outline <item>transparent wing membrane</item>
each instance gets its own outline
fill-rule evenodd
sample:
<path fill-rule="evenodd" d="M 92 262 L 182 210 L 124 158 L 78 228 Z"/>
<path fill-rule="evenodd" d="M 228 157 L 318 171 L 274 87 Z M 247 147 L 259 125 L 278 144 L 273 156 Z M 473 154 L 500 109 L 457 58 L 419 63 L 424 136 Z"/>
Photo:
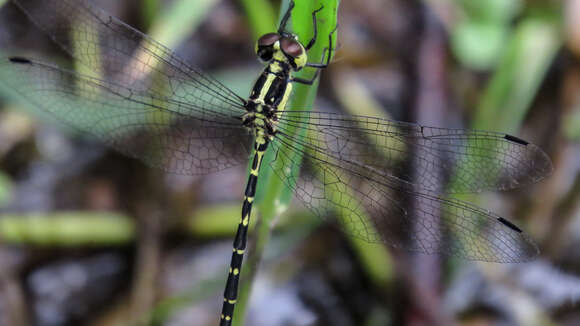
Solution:
<path fill-rule="evenodd" d="M 271 144 L 278 152 L 277 158 L 280 162 L 271 164 L 275 172 L 305 205 L 317 215 L 324 218 L 335 216 L 339 227 L 351 235 L 369 242 L 379 242 L 395 247 L 429 254 L 440 253 L 476 260 L 500 262 L 516 262 L 529 260 L 538 254 L 538 249 L 528 237 L 513 225 L 507 225 L 502 218 L 488 211 L 458 200 L 445 198 L 432 193 L 411 190 L 408 183 L 394 179 L 379 178 L 375 171 L 363 165 L 351 165 L 318 152 L 304 149 L 302 161 L 295 145 L 284 137 L 279 137 Z"/>
<path fill-rule="evenodd" d="M 540 180 L 551 172 L 552 168 L 550 160 L 544 152 L 534 145 L 505 134 L 483 131 L 426 127 L 421 125 L 387 120 L 374 117 L 341 115 L 332 113 L 287 111 L 279 117 L 281 134 L 292 143 L 297 142 L 308 150 L 326 154 L 339 161 L 358 166 L 365 166 L 376 174 L 375 178 L 383 179 L 386 183 L 395 182 L 401 187 L 403 183 L 429 191 L 441 191 L 441 187 L 446 185 L 445 192 L 452 193 L 478 192 L 488 190 L 507 190 L 531 184 Z M 308 131 L 304 137 L 293 136 L 286 132 L 290 128 Z M 412 170 L 407 165 L 412 157 L 415 162 Z"/>
<path fill-rule="evenodd" d="M 242 126 L 238 117 L 228 116 L 219 111 L 213 111 L 187 103 L 122 86 L 98 79 L 81 75 L 50 65 L 23 59 L 26 62 L 17 62 L 13 58 L 4 60 L 0 64 L 0 82 L 6 84 L 39 107 L 77 130 L 90 134 L 123 153 L 129 156 L 141 159 L 149 165 L 160 168 L 172 173 L 189 174 L 202 174 L 218 171 L 246 161 L 249 154 L 249 144 L 251 137 Z"/>
<path fill-rule="evenodd" d="M 458 200 L 448 198 L 443 194 L 492 190 L 505 190 L 524 186 L 540 180 L 552 171 L 550 160 L 538 147 L 512 136 L 491 132 L 429 127 L 377 118 L 317 112 L 299 112 L 286 110 L 278 118 L 278 131 L 269 149 L 277 152 L 272 166 L 276 174 L 314 214 L 324 219 L 334 216 L 342 229 L 352 235 L 370 242 L 381 242 L 396 247 L 427 253 L 442 253 L 471 259 L 501 262 L 524 261 L 534 257 L 538 251 L 532 241 L 510 222 L 488 211 Z M 213 172 L 246 162 L 250 153 L 252 134 L 241 124 L 246 102 L 219 82 L 177 58 L 172 51 L 85 1 L 40 1 L 19 0 L 14 2 L 65 51 L 87 70 L 74 71 L 24 58 L 0 58 L 0 81 L 43 110 L 83 132 L 91 134 L 121 152 L 172 173 L 201 174 Z"/>
<path fill-rule="evenodd" d="M 213 78 L 183 62 L 171 50 L 107 13 L 94 6 L 88 1 L 63 0 L 51 1 L 18 0 L 13 2 L 42 30 L 57 44 L 72 57 L 98 76 L 103 75 L 108 79 L 137 91 L 144 91 L 162 96 L 169 91 L 177 97 L 198 107 L 209 108 L 213 111 L 243 113 L 244 100 Z"/>

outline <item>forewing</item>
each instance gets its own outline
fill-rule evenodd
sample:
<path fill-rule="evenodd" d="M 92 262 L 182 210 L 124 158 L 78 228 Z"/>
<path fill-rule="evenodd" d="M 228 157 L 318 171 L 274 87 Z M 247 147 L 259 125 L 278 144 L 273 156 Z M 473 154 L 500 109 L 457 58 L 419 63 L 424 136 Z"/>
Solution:
<path fill-rule="evenodd" d="M 373 170 L 383 183 L 393 183 L 410 190 L 418 188 L 428 191 L 453 193 L 474 192 L 489 190 L 505 190 L 524 186 L 538 181 L 551 173 L 552 167 L 550 160 L 544 152 L 536 146 L 509 135 L 484 131 L 436 128 L 363 116 L 349 116 L 329 113 L 285 111 L 279 118 L 281 132 L 286 134 L 289 142 L 295 142 L 313 151 L 324 153 L 338 161 L 361 165 Z M 298 131 L 309 131 L 304 137 L 292 137 L 290 131 L 293 127 Z M 408 165 L 412 159 L 413 165 L 411 169 Z"/>
<path fill-rule="evenodd" d="M 140 91 L 100 79 L 81 75 L 55 66 L 20 58 L 0 58 L 0 82 L 30 101 L 40 108 L 80 131 L 93 135 L 112 147 L 130 156 L 141 159 L 149 165 L 161 168 L 169 172 L 183 174 L 203 174 L 220 170 L 246 161 L 249 152 L 248 148 L 251 138 L 241 125 L 240 117 L 210 110 L 160 95 L 155 95 L 146 91 Z"/>
<path fill-rule="evenodd" d="M 1 81 L 41 108 L 81 131 L 90 133 L 125 154 L 142 159 L 148 164 L 171 172 L 183 174 L 202 174 L 217 171 L 246 161 L 250 138 L 242 127 L 240 118 L 245 111 L 243 99 L 215 80 L 177 58 L 172 51 L 86 1 L 80 0 L 51 0 L 45 1 L 13 0 L 29 18 L 78 63 L 83 74 L 23 58 L 4 59 L 1 64 Z"/>
<path fill-rule="evenodd" d="M 32 21 L 49 36 L 64 50 L 87 68 L 91 74 L 139 92 L 146 92 L 151 96 L 163 97 L 168 93 L 181 102 L 188 102 L 190 106 L 181 108 L 180 112 L 187 115 L 191 109 L 229 114 L 242 112 L 243 99 L 216 80 L 182 61 L 171 50 L 85 0 L 48 0 L 44 1 L 20 0 L 12 0 Z"/>

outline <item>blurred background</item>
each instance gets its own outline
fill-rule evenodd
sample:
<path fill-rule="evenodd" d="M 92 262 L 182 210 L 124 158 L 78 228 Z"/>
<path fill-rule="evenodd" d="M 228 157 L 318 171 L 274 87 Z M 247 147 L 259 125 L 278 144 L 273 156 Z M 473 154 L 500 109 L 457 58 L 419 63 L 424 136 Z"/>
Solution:
<path fill-rule="evenodd" d="M 580 0 L 344 0 L 338 11 L 338 48 L 331 66 L 322 73 L 315 107 L 444 127 L 485 129 L 517 135 L 542 147 L 554 161 L 554 175 L 533 186 L 506 193 L 487 193 L 460 197 L 515 221 L 537 242 L 542 251 L 537 260 L 523 264 L 498 264 L 408 253 L 354 240 L 325 224 L 296 201 L 268 225 L 272 232 L 260 257 L 246 259 L 252 291 L 245 313 L 246 325 L 580 325 L 580 249 L 580 100 Z M 168 175 L 125 157 L 37 112 L 26 102 L 5 91 L 0 94 L 0 326 L 44 325 L 216 325 L 235 227 L 238 222 L 247 165 L 200 177 Z M 95 4 L 175 50 L 181 58 L 211 74 L 245 98 L 261 67 L 252 50 L 257 36 L 276 27 L 280 1 L 184 0 L 163 1 L 157 0 L 126 1 L 98 0 Z M 9 1 L 0 1 L 0 49 L 58 62 L 59 49 Z M 249 289 L 242 289 L 242 297 L 250 294 Z M 257 241 L 250 240 L 253 252 Z"/>

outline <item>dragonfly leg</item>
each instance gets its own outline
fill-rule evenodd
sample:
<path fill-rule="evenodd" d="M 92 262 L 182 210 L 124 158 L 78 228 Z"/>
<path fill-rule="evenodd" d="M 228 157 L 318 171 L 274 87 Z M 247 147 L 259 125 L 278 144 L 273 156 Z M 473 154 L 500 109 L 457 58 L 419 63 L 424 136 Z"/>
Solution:
<path fill-rule="evenodd" d="M 337 26 L 330 32 L 328 40 L 330 46 L 324 49 L 321 61 L 318 63 L 305 63 L 307 67 L 315 68 L 316 70 L 315 74 L 311 79 L 297 78 L 293 78 L 291 82 L 295 82 L 307 85 L 312 85 L 319 75 L 321 70 L 327 68 L 330 62 L 332 56 L 333 48 L 333 44 L 332 39 L 333 35 L 336 31 L 338 26 Z M 326 60 L 324 58 L 326 54 Z"/>
<path fill-rule="evenodd" d="M 315 44 L 317 37 L 318 33 L 317 26 L 317 21 L 316 17 L 317 13 L 321 11 L 324 7 L 322 4 L 321 7 L 318 9 L 312 12 L 313 28 L 314 31 L 312 39 L 309 42 L 305 47 L 306 52 L 307 51 Z"/>
<path fill-rule="evenodd" d="M 292 0 L 290 3 L 288 8 L 282 19 L 278 30 L 278 34 L 283 34 L 287 23 L 290 17 L 292 11 L 295 5 L 294 1 Z"/>

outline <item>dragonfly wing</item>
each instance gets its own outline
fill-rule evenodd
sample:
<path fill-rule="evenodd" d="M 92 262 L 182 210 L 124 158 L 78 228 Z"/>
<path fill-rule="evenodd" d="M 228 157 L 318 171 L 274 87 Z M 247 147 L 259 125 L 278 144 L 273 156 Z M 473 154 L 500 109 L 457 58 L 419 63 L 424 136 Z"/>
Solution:
<path fill-rule="evenodd" d="M 363 165 L 375 171 L 386 182 L 393 182 L 399 185 L 407 184 L 411 189 L 420 188 L 427 191 L 455 193 L 474 192 L 489 190 L 506 190 L 524 186 L 538 181 L 551 173 L 552 167 L 549 157 L 539 148 L 516 137 L 504 134 L 484 131 L 427 127 L 416 124 L 392 121 L 379 118 L 316 112 L 303 112 L 285 111 L 279 118 L 281 131 L 294 142 L 314 151 L 325 153 L 337 160 Z M 293 137 L 290 130 L 295 128 L 299 131 L 306 131 L 303 137 Z M 413 162 L 411 168 L 408 162 Z"/>
<path fill-rule="evenodd" d="M 366 241 L 384 243 L 393 247 L 430 254 L 439 253 L 474 260 L 497 262 L 520 262 L 529 260 L 538 255 L 538 249 L 531 239 L 510 222 L 490 212 L 461 201 L 443 198 L 428 192 L 419 192 L 411 190 L 407 184 L 389 180 L 384 180 L 372 169 L 342 161 L 338 161 L 333 157 L 301 147 L 291 139 L 281 136 L 274 140 L 271 146 L 277 152 L 276 159 L 271 165 L 283 182 L 294 191 L 296 197 L 316 215 L 324 219 L 330 216 L 336 216 L 339 227 L 348 234 Z"/>
<path fill-rule="evenodd" d="M 85 0 L 52 0 L 42 1 L 42 5 L 38 7 L 38 2 L 29 0 L 12 0 L 31 20 L 65 51 L 98 77 L 109 80 L 137 91 L 161 96 L 170 93 L 181 101 L 192 104 L 187 108 L 182 108 L 184 114 L 193 107 L 227 114 L 243 112 L 244 100 L 218 81 L 179 59 L 171 50 Z"/>
<path fill-rule="evenodd" d="M 86 76 L 51 65 L 20 58 L 0 58 L 0 85 L 4 84 L 45 111 L 78 130 L 93 135 L 112 147 L 128 155 L 142 160 L 149 165 L 161 168 L 169 172 L 183 174 L 203 174 L 220 170 L 246 161 L 249 153 L 249 146 L 251 138 L 241 125 L 240 117 L 210 110 L 172 98 L 133 89 L 100 79 Z"/>

